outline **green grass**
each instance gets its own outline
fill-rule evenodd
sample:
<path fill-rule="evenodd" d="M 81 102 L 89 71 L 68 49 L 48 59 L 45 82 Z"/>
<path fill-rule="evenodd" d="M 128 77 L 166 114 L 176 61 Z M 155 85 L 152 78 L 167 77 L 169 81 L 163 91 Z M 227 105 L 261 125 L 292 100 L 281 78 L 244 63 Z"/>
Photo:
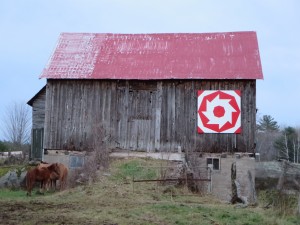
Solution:
<path fill-rule="evenodd" d="M 26 193 L 27 193 L 25 189 L 19 188 L 2 188 L 0 192 L 0 199 L 8 201 L 9 200 L 27 200 L 32 198 L 41 197 L 50 196 L 54 194 L 53 191 L 49 191 L 44 193 L 40 193 L 40 191 L 38 188 L 34 188 L 32 191 L 32 196 L 30 197 L 28 197 Z"/>
<path fill-rule="evenodd" d="M 114 176 L 114 178 L 118 179 L 119 180 L 129 179 L 132 180 L 133 178 L 136 179 L 153 179 L 157 178 L 157 173 L 156 169 L 152 168 L 146 168 L 145 166 L 147 165 L 147 161 L 135 160 L 131 160 L 133 161 L 126 162 L 117 166 L 118 170 Z"/>
<path fill-rule="evenodd" d="M 24 191 L 25 190 L 17 189 L 19 190 L 15 190 L 4 188 L 2 190 L 1 188 L 0 195 L 0 199 L 21 199 L 26 197 L 26 195 Z"/>
<path fill-rule="evenodd" d="M 264 223 L 264 219 L 259 213 L 251 212 L 246 212 L 242 209 L 236 209 L 232 207 L 221 207 L 209 205 L 201 205 L 179 204 L 172 204 L 167 204 L 155 205 L 148 208 L 146 212 L 151 212 L 155 215 L 163 215 L 164 219 L 168 221 L 174 220 L 175 224 L 200 224 L 199 221 L 204 225 L 217 224 L 226 224 L 230 225 L 234 224 L 255 225 Z"/>
<path fill-rule="evenodd" d="M 198 225 L 196 224 L 206 225 L 299 225 L 299 218 L 291 215 L 280 215 L 272 209 L 263 209 L 258 206 L 257 207 L 239 208 L 234 205 L 226 204 L 220 202 L 210 195 L 202 196 L 190 193 L 186 189 L 172 187 L 172 192 L 164 191 L 169 187 L 150 182 L 150 183 L 137 183 L 134 191 L 132 187 L 131 179 L 127 180 L 125 178 L 133 176 L 151 179 L 157 177 L 157 172 L 154 168 L 155 165 L 159 166 L 163 162 L 146 159 L 130 159 L 128 160 L 119 160 L 112 162 L 110 170 L 110 176 L 101 176 L 95 184 L 78 186 L 62 192 L 48 193 L 45 196 L 37 195 L 34 190 L 32 197 L 26 197 L 26 192 L 23 190 L 12 191 L 7 189 L 0 190 L 0 209 L 3 216 L 1 217 L 0 224 L 18 224 L 22 225 L 33 224 L 87 224 L 150 225 L 156 224 L 159 225 Z M 149 164 L 149 168 L 144 168 Z"/>

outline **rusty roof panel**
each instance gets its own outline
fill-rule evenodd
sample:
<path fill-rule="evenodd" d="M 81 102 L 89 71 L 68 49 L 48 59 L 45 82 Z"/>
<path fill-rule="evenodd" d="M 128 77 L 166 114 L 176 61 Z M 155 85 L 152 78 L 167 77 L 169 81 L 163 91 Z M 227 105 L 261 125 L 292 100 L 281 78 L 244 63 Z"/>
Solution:
<path fill-rule="evenodd" d="M 78 33 L 62 33 L 58 41 L 56 48 L 47 65 L 39 78 L 56 79 L 138 79 L 142 80 L 161 79 L 263 79 L 262 70 L 256 33 L 251 31 L 246 32 L 206 33 L 188 33 L 142 34 Z"/>

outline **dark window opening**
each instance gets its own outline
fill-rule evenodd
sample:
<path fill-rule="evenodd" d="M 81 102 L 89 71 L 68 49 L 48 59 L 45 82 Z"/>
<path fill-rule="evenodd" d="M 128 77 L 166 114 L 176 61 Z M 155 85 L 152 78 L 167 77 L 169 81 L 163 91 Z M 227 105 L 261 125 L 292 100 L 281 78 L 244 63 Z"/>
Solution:
<path fill-rule="evenodd" d="M 207 158 L 207 167 L 209 167 L 213 170 L 220 170 L 220 159 L 218 158 Z"/>

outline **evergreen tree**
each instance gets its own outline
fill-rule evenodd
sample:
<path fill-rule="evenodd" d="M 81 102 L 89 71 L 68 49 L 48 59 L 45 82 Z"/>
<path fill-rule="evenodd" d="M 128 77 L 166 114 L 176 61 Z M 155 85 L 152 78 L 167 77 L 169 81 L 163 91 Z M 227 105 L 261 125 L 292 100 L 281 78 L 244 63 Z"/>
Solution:
<path fill-rule="evenodd" d="M 263 117 L 259 119 L 257 126 L 258 131 L 267 132 L 265 131 L 269 132 L 272 132 L 279 131 L 279 126 L 275 120 L 274 119 L 274 118 L 269 115 L 264 115 Z"/>

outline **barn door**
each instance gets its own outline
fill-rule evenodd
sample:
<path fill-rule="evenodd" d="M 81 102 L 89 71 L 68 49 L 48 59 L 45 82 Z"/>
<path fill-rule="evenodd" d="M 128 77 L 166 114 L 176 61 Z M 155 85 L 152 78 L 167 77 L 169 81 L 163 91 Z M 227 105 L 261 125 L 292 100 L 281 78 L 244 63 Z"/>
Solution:
<path fill-rule="evenodd" d="M 156 89 L 157 87 L 155 82 L 131 82 L 129 86 L 128 99 L 127 137 L 127 141 L 129 149 L 133 150 L 144 151 L 154 151 L 155 129 L 155 123 Z"/>
<path fill-rule="evenodd" d="M 150 151 L 153 144 L 150 142 L 153 142 L 150 137 L 151 127 L 151 120 L 147 119 L 134 119 L 130 121 L 130 132 L 131 130 L 130 137 L 130 142 L 129 140 L 130 145 L 130 149 L 139 150 L 145 150 Z"/>
<path fill-rule="evenodd" d="M 44 132 L 44 128 L 40 128 L 38 129 L 32 129 L 32 143 L 31 150 L 29 158 L 32 160 L 42 160 L 43 152 L 43 142 Z"/>

